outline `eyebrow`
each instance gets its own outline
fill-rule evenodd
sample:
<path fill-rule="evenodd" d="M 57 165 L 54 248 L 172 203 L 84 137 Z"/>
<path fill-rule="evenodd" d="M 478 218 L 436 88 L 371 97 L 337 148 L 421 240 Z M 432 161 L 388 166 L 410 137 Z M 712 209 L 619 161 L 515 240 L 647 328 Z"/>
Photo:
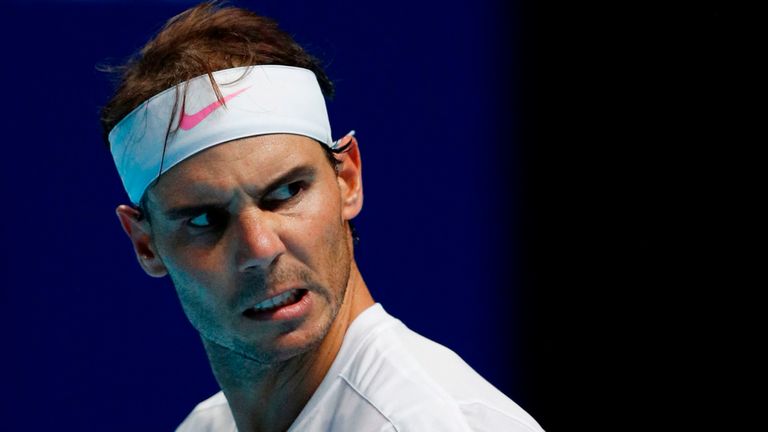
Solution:
<path fill-rule="evenodd" d="M 225 206 L 217 203 L 207 203 L 205 204 L 198 204 L 187 206 L 176 207 L 162 212 L 165 218 L 172 220 L 182 219 L 198 215 L 204 212 L 214 210 L 220 210 Z M 270 182 L 263 190 L 270 190 L 278 186 L 292 181 L 300 177 L 307 177 L 314 178 L 317 172 L 316 168 L 310 165 L 300 165 L 292 168 L 275 179 Z"/>

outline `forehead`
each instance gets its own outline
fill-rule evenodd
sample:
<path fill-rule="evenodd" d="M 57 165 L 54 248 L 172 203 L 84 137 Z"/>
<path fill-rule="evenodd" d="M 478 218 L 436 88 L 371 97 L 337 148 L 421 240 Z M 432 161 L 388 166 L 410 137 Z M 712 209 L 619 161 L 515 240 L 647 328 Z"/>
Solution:
<path fill-rule="evenodd" d="M 319 170 L 326 164 L 324 151 L 319 143 L 308 137 L 290 134 L 270 134 L 236 140 L 211 147 L 181 162 L 164 173 L 148 193 L 148 200 L 163 207 L 185 201 L 221 200 L 223 195 L 229 194 L 238 188 L 250 194 L 255 193 L 268 186 L 270 181 L 298 166 L 309 166 Z"/>

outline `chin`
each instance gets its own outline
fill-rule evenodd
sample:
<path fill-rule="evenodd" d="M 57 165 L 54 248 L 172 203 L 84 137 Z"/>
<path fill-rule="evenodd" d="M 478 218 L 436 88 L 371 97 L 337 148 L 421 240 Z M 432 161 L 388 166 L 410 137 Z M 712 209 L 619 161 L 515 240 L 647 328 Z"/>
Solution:
<path fill-rule="evenodd" d="M 325 337 L 329 326 L 320 326 L 316 325 L 303 331 L 295 331 L 281 336 L 275 340 L 273 345 L 269 347 L 265 353 L 275 361 L 280 362 L 285 361 L 308 352 L 318 347 Z"/>
<path fill-rule="evenodd" d="M 327 310 L 318 311 L 319 315 L 313 319 L 309 319 L 292 328 L 286 328 L 284 332 L 268 340 L 248 341 L 241 341 L 234 350 L 250 359 L 263 364 L 270 364 L 284 362 L 313 350 L 321 344 L 330 330 L 336 316 L 337 311 Z"/>

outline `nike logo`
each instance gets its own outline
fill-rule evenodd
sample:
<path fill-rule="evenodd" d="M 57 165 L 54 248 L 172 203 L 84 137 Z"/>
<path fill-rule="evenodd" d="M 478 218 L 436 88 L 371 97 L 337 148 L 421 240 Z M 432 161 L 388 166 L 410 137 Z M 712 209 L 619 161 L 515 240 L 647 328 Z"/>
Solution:
<path fill-rule="evenodd" d="M 199 111 L 191 115 L 184 112 L 181 119 L 179 126 L 182 130 L 188 131 L 195 127 L 213 112 L 227 102 L 250 88 L 249 86 L 224 97 L 223 101 L 217 100 Z"/>

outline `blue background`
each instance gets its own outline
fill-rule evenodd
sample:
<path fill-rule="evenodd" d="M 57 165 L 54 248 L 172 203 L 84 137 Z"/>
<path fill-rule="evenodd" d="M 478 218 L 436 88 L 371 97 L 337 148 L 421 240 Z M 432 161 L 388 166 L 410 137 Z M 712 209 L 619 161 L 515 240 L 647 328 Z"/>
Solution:
<path fill-rule="evenodd" d="M 31 430 L 172 430 L 195 404 L 218 390 L 197 334 L 185 319 L 169 279 L 150 279 L 140 270 L 113 210 L 127 199 L 102 138 L 97 114 L 114 90 L 109 78 L 95 69 L 98 64 L 119 64 L 139 48 L 169 18 L 196 2 L 174 1 L 66 1 L 6 2 L 1 12 L 4 58 L 0 81 L 3 87 L 3 156 L 0 160 L 0 190 L 5 204 L 0 231 L 5 246 L 0 263 L 0 323 L 5 332 L 0 413 L 8 431 L 31 425 Z M 521 322 L 521 242 L 517 228 L 521 212 L 519 138 L 521 134 L 519 16 L 509 2 L 422 2 L 398 0 L 383 2 L 336 1 L 310 2 L 264 0 L 232 2 L 273 18 L 310 52 L 322 59 L 336 87 L 336 98 L 328 104 L 334 136 L 356 129 L 363 162 L 365 206 L 355 222 L 362 240 L 355 252 L 359 267 L 376 300 L 413 329 L 453 349 L 485 377 L 530 412 L 521 363 L 525 322 Z"/>

